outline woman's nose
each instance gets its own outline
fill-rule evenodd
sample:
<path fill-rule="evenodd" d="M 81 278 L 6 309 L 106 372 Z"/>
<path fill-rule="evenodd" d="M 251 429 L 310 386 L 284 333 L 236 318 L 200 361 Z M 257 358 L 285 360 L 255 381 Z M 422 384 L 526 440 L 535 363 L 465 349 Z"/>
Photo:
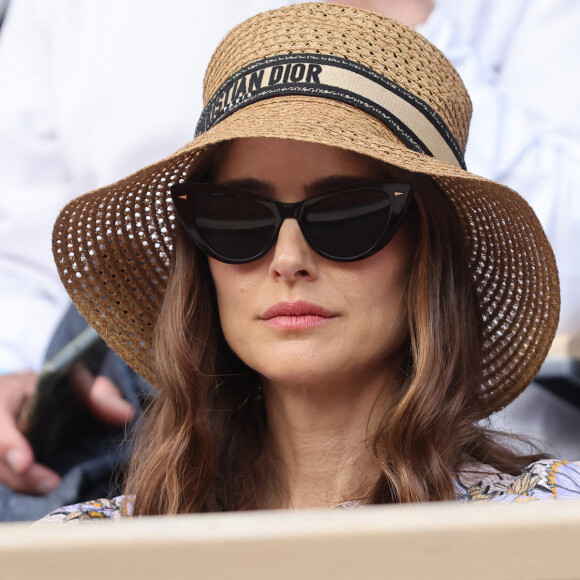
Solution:
<path fill-rule="evenodd" d="M 318 276 L 317 255 L 308 244 L 303 235 L 296 219 L 286 218 L 282 224 L 274 248 L 274 253 L 270 264 L 269 273 L 274 280 L 293 282 L 299 279 L 314 279 Z"/>

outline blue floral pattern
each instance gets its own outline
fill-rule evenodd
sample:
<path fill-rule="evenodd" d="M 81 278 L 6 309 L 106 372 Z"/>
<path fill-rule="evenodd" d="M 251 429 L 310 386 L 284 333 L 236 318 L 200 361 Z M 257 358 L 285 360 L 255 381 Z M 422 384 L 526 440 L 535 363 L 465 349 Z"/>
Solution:
<path fill-rule="evenodd" d="M 518 477 L 491 472 L 478 480 L 473 473 L 457 476 L 455 482 L 459 501 L 489 501 L 507 503 L 546 500 L 580 499 L 580 464 L 561 460 L 543 460 L 530 464 Z"/>
<path fill-rule="evenodd" d="M 502 474 L 484 466 L 476 466 L 456 476 L 454 482 L 457 492 L 457 500 L 461 502 L 483 501 L 509 503 L 520 503 L 543 500 L 557 500 L 580 499 L 580 462 L 571 462 L 560 460 L 543 460 L 531 464 L 517 476 Z M 65 523 L 107 519 L 118 520 L 132 515 L 133 498 L 129 496 L 119 496 L 112 499 L 103 499 L 76 504 L 57 509 L 37 523 Z M 361 501 L 344 501 L 332 509 L 353 509 L 362 505 Z"/>
<path fill-rule="evenodd" d="M 37 523 L 54 522 L 58 523 L 79 522 L 86 520 L 114 520 L 132 516 L 132 498 L 129 496 L 118 496 L 112 499 L 102 499 L 80 503 L 62 507 L 52 512 Z"/>

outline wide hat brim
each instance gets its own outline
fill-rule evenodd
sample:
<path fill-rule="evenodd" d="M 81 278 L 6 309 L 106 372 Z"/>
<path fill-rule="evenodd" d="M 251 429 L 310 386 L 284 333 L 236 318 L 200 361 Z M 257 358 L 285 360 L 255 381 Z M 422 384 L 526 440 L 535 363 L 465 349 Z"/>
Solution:
<path fill-rule="evenodd" d="M 61 279 L 76 306 L 112 349 L 138 373 L 152 383 L 156 382 L 151 350 L 153 332 L 166 285 L 171 258 L 174 230 L 178 221 L 174 213 L 169 190 L 172 184 L 185 180 L 195 169 L 204 152 L 221 142 L 244 137 L 270 137 L 313 142 L 360 153 L 406 170 L 431 176 L 456 209 L 464 229 L 470 251 L 470 268 L 474 276 L 482 315 L 484 336 L 483 381 L 479 392 L 490 414 L 507 405 L 533 380 L 546 356 L 557 328 L 559 308 L 559 290 L 557 270 L 551 247 L 535 214 L 526 201 L 511 189 L 429 156 L 411 150 L 388 128 L 376 118 L 348 104 L 312 96 L 293 95 L 259 101 L 246 106 L 217 124 L 172 155 L 109 186 L 98 189 L 71 201 L 60 214 L 54 229 L 53 249 Z"/>

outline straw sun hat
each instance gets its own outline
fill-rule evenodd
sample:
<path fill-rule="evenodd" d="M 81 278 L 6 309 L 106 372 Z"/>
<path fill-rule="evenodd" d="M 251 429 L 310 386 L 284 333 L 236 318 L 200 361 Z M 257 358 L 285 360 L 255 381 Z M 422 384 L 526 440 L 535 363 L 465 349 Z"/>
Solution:
<path fill-rule="evenodd" d="M 168 187 L 189 177 L 206 147 L 237 137 L 271 137 L 310 141 L 361 153 L 401 168 L 431 176 L 455 207 L 468 239 L 471 256 L 469 265 L 475 278 L 484 325 L 484 380 L 480 392 L 490 412 L 500 409 L 516 397 L 535 376 L 549 349 L 558 322 L 559 290 L 557 271 L 551 247 L 532 209 L 518 194 L 506 187 L 466 172 L 463 160 L 472 105 L 459 77 L 442 53 L 412 29 L 375 13 L 331 4 L 300 4 L 260 14 L 234 28 L 218 47 L 207 69 L 204 88 L 204 109 L 194 140 L 172 155 L 112 185 L 95 190 L 70 202 L 58 217 L 52 246 L 61 278 L 76 306 L 108 343 L 136 371 L 155 384 L 150 347 L 153 330 L 166 285 L 176 221 Z"/>

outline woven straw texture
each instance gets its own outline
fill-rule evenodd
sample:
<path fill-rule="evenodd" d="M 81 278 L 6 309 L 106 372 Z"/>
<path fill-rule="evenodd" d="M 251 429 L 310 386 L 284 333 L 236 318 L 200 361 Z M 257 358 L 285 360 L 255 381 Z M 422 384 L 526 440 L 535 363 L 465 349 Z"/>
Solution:
<path fill-rule="evenodd" d="M 107 342 L 136 371 L 155 384 L 151 353 L 151 338 L 167 279 L 175 220 L 168 187 L 190 176 L 201 153 L 209 146 L 236 137 L 272 137 L 311 141 L 362 153 L 399 167 L 432 176 L 449 198 L 461 218 L 471 250 L 470 266 L 476 282 L 485 327 L 484 380 L 480 393 L 492 413 L 514 399 L 535 376 L 548 351 L 557 326 L 559 309 L 559 291 L 557 271 L 551 247 L 532 209 L 515 191 L 423 154 L 410 151 L 383 123 L 348 104 L 312 96 L 284 96 L 256 102 L 234 113 L 172 155 L 116 183 L 70 201 L 59 217 L 54 230 L 53 249 L 61 278 L 76 306 Z M 424 100 L 443 118 L 464 150 L 472 107 L 460 78 L 445 57 L 416 32 L 395 21 L 365 11 L 329 4 L 303 4 L 261 14 L 239 25 L 219 44 L 205 78 L 204 101 L 236 70 L 255 61 L 280 54 L 319 53 L 346 58 L 374 69 Z"/>

